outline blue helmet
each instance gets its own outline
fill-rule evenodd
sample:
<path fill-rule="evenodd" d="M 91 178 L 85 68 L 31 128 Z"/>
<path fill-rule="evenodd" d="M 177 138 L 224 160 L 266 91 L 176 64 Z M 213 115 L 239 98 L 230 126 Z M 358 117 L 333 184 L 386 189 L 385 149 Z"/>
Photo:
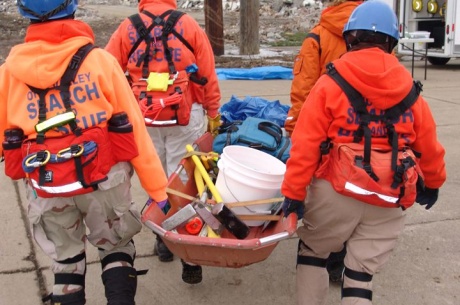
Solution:
<path fill-rule="evenodd" d="M 26 18 L 33 20 L 43 21 L 63 18 L 72 15 L 76 11 L 78 4 L 78 0 L 17 0 L 17 4 L 19 9 L 20 14 Z"/>
<path fill-rule="evenodd" d="M 391 37 L 397 41 L 399 40 L 398 20 L 395 13 L 387 3 L 377 0 L 369 0 L 358 6 L 352 13 L 343 31 L 344 37 L 347 32 L 355 30 L 359 30 L 375 32 L 385 34 Z"/>

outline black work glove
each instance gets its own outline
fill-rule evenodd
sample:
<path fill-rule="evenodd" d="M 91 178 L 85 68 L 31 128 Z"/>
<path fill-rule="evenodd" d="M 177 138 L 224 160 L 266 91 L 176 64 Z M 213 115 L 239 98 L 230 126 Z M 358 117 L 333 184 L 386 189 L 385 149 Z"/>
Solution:
<path fill-rule="evenodd" d="M 416 202 L 423 206 L 424 205 L 426 205 L 425 209 L 428 210 L 434 205 L 438 198 L 439 190 L 440 189 L 433 189 L 426 187 L 422 189 L 417 187 L 417 191 Z"/>
<path fill-rule="evenodd" d="M 293 212 L 296 212 L 297 216 L 298 220 L 299 219 L 303 218 L 304 210 L 304 202 L 286 197 L 285 198 L 282 206 L 283 214 L 284 212 L 284 217 L 286 217 Z"/>

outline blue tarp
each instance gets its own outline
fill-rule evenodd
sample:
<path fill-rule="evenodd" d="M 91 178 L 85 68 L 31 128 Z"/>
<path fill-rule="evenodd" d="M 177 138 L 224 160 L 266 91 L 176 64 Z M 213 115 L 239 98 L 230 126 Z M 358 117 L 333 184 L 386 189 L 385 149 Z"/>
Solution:
<path fill-rule="evenodd" d="M 263 66 L 265 67 L 245 68 L 216 68 L 217 75 L 219 80 L 235 80 L 239 79 L 256 80 L 279 79 L 293 79 L 292 69 L 290 68 L 279 66 Z"/>
<path fill-rule="evenodd" d="M 233 122 L 239 120 L 243 121 L 248 117 L 255 117 L 271 121 L 283 128 L 290 106 L 281 104 L 278 100 L 271 101 L 258 97 L 247 96 L 242 100 L 233 95 L 228 102 L 221 106 L 220 111 L 223 122 Z"/>

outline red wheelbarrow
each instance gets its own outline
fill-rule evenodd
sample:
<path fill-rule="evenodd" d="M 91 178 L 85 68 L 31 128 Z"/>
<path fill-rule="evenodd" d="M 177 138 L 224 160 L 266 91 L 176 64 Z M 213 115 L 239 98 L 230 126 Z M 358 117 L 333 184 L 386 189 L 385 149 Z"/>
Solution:
<path fill-rule="evenodd" d="M 146 207 L 142 214 L 142 222 L 156 234 L 160 236 L 173 254 L 188 262 L 200 265 L 221 267 L 238 268 L 265 260 L 269 256 L 280 241 L 290 238 L 297 229 L 297 216 L 292 212 L 286 219 L 282 215 L 272 215 L 273 221 L 267 222 L 268 226 L 249 227 L 249 234 L 243 239 L 238 239 L 227 230 L 223 230 L 219 237 L 213 237 L 194 235 L 189 234 L 182 226 L 172 230 L 166 230 L 160 225 L 166 220 L 191 202 L 190 198 L 196 197 L 198 191 L 194 173 L 196 165 L 190 157 L 184 157 L 173 174 L 168 178 L 168 197 L 171 207 L 166 216 L 156 204 L 152 204 Z M 206 133 L 193 144 L 196 151 L 206 153 L 212 151 L 212 144 L 213 138 L 210 133 Z M 188 178 L 185 183 L 180 179 L 179 174 L 185 170 Z M 182 196 L 179 194 L 187 194 Z"/>

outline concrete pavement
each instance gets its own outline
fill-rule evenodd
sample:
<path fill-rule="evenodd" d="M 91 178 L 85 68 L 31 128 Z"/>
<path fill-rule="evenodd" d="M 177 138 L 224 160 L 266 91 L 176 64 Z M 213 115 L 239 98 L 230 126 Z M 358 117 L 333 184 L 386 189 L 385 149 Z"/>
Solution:
<path fill-rule="evenodd" d="M 398 245 L 385 269 L 374 277 L 374 304 L 383 305 L 460 305 L 460 211 L 456 201 L 460 195 L 460 137 L 458 132 L 460 125 L 460 60 L 454 60 L 445 66 L 437 67 L 429 65 L 427 80 L 423 81 L 424 87 L 423 95 L 429 102 L 438 125 L 439 138 L 446 148 L 448 179 L 441 191 L 439 201 L 429 212 L 417 205 L 407 211 L 406 227 Z M 135 238 L 138 253 L 136 264 L 137 269 L 149 268 L 148 274 L 139 278 L 137 300 L 138 305 L 152 305 L 188 304 L 201 305 L 218 304 L 222 305 L 295 304 L 295 253 L 297 237 L 280 242 L 273 252 L 265 261 L 238 269 L 203 267 L 204 282 L 193 286 L 183 283 L 181 279 L 181 264 L 177 257 L 172 263 L 160 263 L 153 253 L 153 234 L 145 227 Z M 12 181 L 0 173 L 0 219 L 2 234 L 0 241 L 0 305 L 20 304 L 25 305 L 39 305 L 41 296 L 52 287 L 53 277 L 49 269 L 50 261 L 30 238 L 26 216 L 26 203 L 22 183 Z M 221 81 L 222 102 L 228 101 L 233 94 L 242 99 L 245 95 L 258 96 L 271 100 L 279 100 L 283 103 L 289 103 L 290 80 L 267 80 L 263 81 Z M 88 244 L 88 270 L 86 278 L 87 304 L 105 304 L 103 288 L 100 278 L 100 266 L 95 248 Z M 147 197 L 135 177 L 133 184 L 134 198 L 140 209 Z M 340 287 L 332 284 L 327 305 L 340 304 Z M 416 61 L 414 78 L 423 79 L 423 61 Z M 410 71 L 410 61 L 403 62 Z M 0 169 L 3 174 L 3 162 Z"/>

